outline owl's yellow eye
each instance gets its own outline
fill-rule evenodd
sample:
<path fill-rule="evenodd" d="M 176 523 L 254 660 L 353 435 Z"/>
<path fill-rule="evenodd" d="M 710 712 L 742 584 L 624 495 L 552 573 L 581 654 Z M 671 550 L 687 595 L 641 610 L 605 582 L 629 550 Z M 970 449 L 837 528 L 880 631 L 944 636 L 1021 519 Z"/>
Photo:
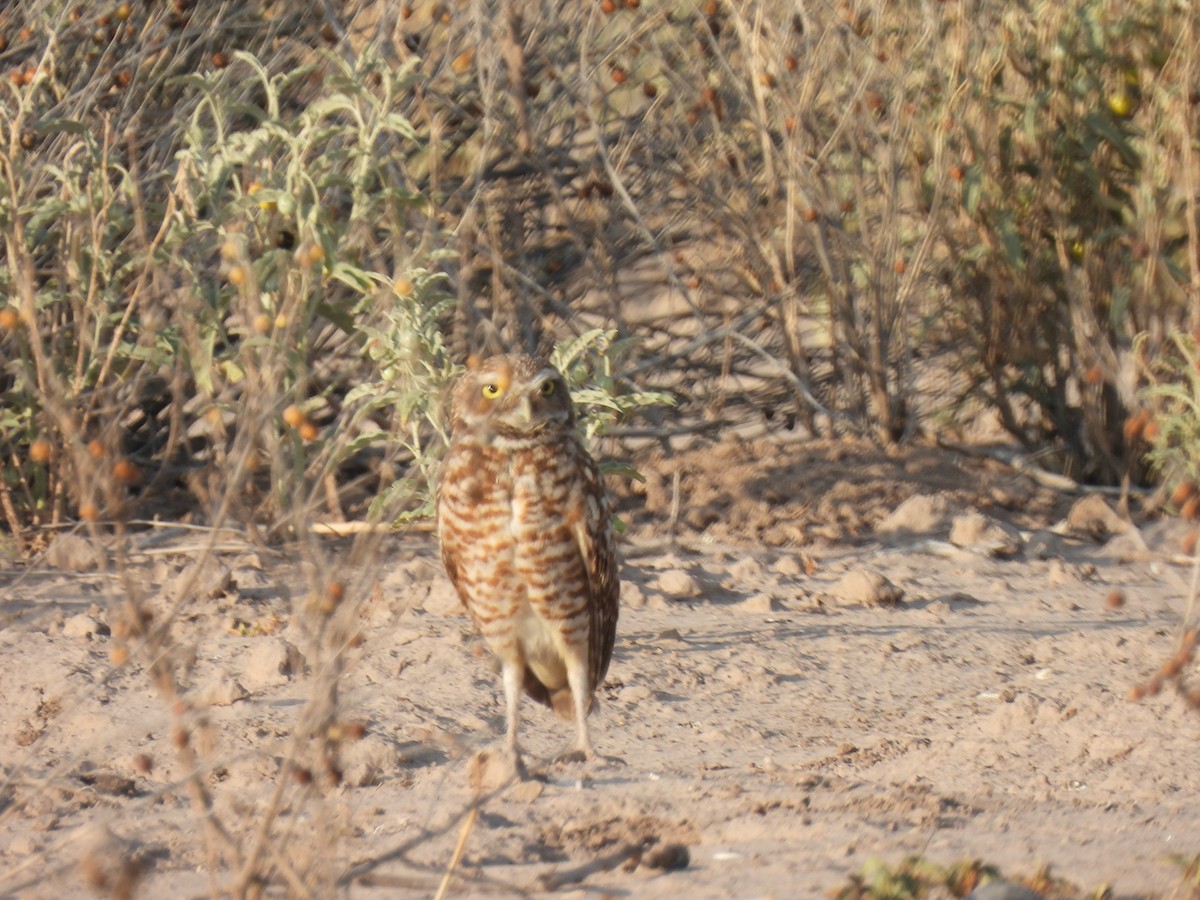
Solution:
<path fill-rule="evenodd" d="M 547 381 L 542 384 L 540 391 L 543 397 L 550 397 L 555 393 L 556 385 L 554 381 Z"/>
<path fill-rule="evenodd" d="M 494 384 L 485 384 L 482 388 L 482 393 L 484 397 L 491 399 L 498 397 L 502 392 L 502 388 Z"/>

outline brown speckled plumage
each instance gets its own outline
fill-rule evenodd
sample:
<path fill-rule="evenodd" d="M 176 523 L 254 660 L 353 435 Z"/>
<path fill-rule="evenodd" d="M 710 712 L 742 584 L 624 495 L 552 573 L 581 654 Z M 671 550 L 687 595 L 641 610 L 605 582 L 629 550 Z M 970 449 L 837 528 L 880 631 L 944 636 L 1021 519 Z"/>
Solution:
<path fill-rule="evenodd" d="M 451 445 L 441 473 L 438 494 L 438 530 L 443 561 L 455 588 L 502 668 L 508 717 L 508 745 L 515 766 L 521 767 L 517 739 L 519 703 L 521 691 L 578 724 L 577 752 L 592 756 L 586 716 L 595 690 L 605 676 L 612 654 L 617 620 L 619 590 L 615 544 L 609 521 L 609 506 L 602 476 L 577 434 L 569 391 L 560 374 L 544 361 L 523 355 L 496 356 L 472 366 L 454 389 Z"/>

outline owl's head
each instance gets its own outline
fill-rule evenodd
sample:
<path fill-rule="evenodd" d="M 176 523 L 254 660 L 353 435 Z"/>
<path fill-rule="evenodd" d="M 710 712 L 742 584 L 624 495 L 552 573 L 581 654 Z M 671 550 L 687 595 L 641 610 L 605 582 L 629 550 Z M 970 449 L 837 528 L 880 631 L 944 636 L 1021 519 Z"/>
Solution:
<path fill-rule="evenodd" d="M 454 391 L 452 412 L 454 433 L 468 431 L 486 439 L 495 436 L 517 439 L 530 437 L 571 427 L 574 422 L 574 408 L 566 382 L 558 370 L 544 360 L 520 354 L 508 354 L 480 360 L 473 357 Z"/>

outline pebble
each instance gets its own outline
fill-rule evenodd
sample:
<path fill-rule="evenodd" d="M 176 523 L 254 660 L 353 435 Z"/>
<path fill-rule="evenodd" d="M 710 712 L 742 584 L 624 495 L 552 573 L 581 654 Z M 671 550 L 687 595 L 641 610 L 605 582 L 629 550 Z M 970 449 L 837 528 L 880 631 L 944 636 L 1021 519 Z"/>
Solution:
<path fill-rule="evenodd" d="M 738 604 L 738 608 L 744 610 L 751 612 L 772 612 L 781 610 L 782 607 L 778 600 L 772 595 L 766 592 L 755 594 Z"/>
<path fill-rule="evenodd" d="M 100 553 L 90 540 L 82 536 L 74 534 L 60 534 L 54 538 L 46 552 L 47 563 L 54 568 L 75 572 L 89 571 L 97 568 L 100 561 Z"/>
<path fill-rule="evenodd" d="M 256 692 L 285 683 L 295 674 L 303 670 L 305 663 L 303 656 L 295 647 L 282 638 L 267 636 L 248 639 L 251 646 L 242 657 L 240 679 L 250 692 Z"/>
<path fill-rule="evenodd" d="M 108 625 L 89 614 L 81 613 L 66 619 L 62 627 L 62 634 L 66 637 L 81 640 L 90 640 L 96 636 L 107 636 L 111 633 Z"/>
<path fill-rule="evenodd" d="M 1001 558 L 1008 558 L 1018 555 L 1023 547 L 1023 539 L 1019 530 L 1005 522 L 993 519 L 977 512 L 971 512 L 955 517 L 952 523 L 948 541 L 958 547 Z"/>
<path fill-rule="evenodd" d="M 689 573 L 681 569 L 672 569 L 663 572 L 659 577 L 657 583 L 658 590 L 675 599 L 684 599 L 698 596 L 701 592 L 697 580 Z"/>
<path fill-rule="evenodd" d="M 881 521 L 875 528 L 876 534 L 887 535 L 906 535 L 927 534 L 938 531 L 944 527 L 948 512 L 948 502 L 945 496 L 939 495 L 918 494 L 906 499 Z"/>
<path fill-rule="evenodd" d="M 894 606 L 901 602 L 905 591 L 894 584 L 880 573 L 866 570 L 857 570 L 846 573 L 830 590 L 830 596 L 844 604 L 871 606 Z"/>

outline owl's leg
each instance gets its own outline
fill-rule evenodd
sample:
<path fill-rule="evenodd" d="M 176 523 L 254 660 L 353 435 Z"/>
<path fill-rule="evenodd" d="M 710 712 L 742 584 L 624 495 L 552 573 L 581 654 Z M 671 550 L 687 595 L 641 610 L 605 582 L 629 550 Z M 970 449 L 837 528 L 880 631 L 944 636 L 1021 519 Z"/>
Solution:
<path fill-rule="evenodd" d="M 560 755 L 557 759 L 564 762 L 591 762 L 596 758 L 591 742 L 587 715 L 590 697 L 588 681 L 588 662 L 585 656 L 575 655 L 567 661 L 567 678 L 571 692 L 574 710 L 574 717 L 577 729 L 577 738 L 575 748 Z"/>
<path fill-rule="evenodd" d="M 506 751 L 512 767 L 512 774 L 523 779 L 527 776 L 521 756 L 518 740 L 519 718 L 519 708 L 522 691 L 524 668 L 523 662 L 506 660 L 502 664 L 502 676 L 506 705 Z"/>

